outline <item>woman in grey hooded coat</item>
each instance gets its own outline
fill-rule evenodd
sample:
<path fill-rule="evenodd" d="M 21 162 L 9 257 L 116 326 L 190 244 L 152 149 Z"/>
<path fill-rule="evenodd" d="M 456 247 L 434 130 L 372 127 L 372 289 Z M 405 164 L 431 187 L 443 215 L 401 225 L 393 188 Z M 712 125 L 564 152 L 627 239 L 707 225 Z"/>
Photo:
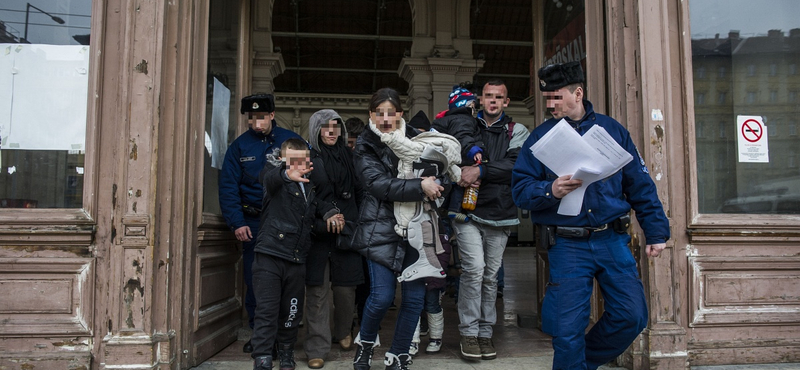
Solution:
<path fill-rule="evenodd" d="M 364 282 L 361 255 L 357 252 L 349 249 L 349 242 L 358 217 L 358 206 L 361 199 L 362 187 L 355 174 L 352 152 L 347 146 L 346 130 L 341 117 L 334 110 L 324 109 L 313 114 L 309 121 L 309 142 L 312 148 L 312 160 L 316 158 L 321 159 L 324 164 L 329 190 L 324 192 L 330 199 L 324 199 L 339 208 L 346 221 L 346 225 L 340 234 L 334 234 L 323 231 L 312 236 L 313 243 L 306 262 L 306 315 L 309 325 L 305 348 L 310 368 L 321 368 L 331 347 L 331 340 L 329 298 L 331 290 L 335 307 L 333 317 L 334 325 L 333 336 L 344 350 L 349 350 L 352 345 L 351 329 L 355 304 L 355 287 Z"/>

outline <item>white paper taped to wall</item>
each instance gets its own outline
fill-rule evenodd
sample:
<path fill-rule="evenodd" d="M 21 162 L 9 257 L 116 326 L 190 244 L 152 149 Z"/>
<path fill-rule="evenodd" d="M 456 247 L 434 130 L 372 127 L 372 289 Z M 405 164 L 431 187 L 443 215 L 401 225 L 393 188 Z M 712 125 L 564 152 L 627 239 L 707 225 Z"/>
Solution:
<path fill-rule="evenodd" d="M 0 44 L 0 138 L 4 148 L 10 148 L 26 150 L 77 150 L 85 150 L 86 117 L 88 93 L 89 46 L 81 45 L 9 44 Z"/>

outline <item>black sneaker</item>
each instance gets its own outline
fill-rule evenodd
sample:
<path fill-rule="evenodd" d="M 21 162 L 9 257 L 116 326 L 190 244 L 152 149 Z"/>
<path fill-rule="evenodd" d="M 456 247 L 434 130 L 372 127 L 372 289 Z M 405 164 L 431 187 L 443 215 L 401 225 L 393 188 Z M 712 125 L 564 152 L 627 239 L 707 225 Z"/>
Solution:
<path fill-rule="evenodd" d="M 253 347 L 250 339 L 244 344 L 243 348 L 243 352 L 246 353 L 252 353 L 253 351 Z"/>
<path fill-rule="evenodd" d="M 493 342 L 491 338 L 478 338 L 478 341 L 480 353 L 480 358 L 484 360 L 491 360 L 496 359 L 496 351 L 493 345 Z"/>
<path fill-rule="evenodd" d="M 474 336 L 463 336 L 462 334 L 460 342 L 460 352 L 462 357 L 466 360 L 478 360 L 482 358 L 481 348 L 478 342 L 478 338 Z"/>
<path fill-rule="evenodd" d="M 254 359 L 254 365 L 253 369 L 256 370 L 273 370 L 272 361 L 272 357 L 270 356 L 261 356 Z"/>

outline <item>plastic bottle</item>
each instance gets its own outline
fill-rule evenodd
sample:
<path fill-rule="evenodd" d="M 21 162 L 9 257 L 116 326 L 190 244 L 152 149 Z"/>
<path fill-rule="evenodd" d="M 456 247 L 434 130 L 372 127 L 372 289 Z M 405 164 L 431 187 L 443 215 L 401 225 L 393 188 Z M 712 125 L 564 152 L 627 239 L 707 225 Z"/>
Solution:
<path fill-rule="evenodd" d="M 479 188 L 471 187 L 467 187 L 464 192 L 464 196 L 462 200 L 462 209 L 466 211 L 473 211 L 476 207 L 478 194 L 479 192 Z"/>

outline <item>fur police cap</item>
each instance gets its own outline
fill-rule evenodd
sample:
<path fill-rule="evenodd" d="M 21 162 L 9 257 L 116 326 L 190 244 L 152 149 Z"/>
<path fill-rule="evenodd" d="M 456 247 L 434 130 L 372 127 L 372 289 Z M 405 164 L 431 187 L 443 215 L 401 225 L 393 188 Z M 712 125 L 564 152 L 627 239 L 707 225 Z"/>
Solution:
<path fill-rule="evenodd" d="M 580 62 L 575 61 L 561 64 L 554 64 L 543 67 L 538 71 L 538 76 L 540 80 L 540 91 L 555 91 L 561 88 L 572 84 L 585 82 L 584 74 Z"/>
<path fill-rule="evenodd" d="M 243 98 L 241 102 L 241 108 L 240 110 L 242 114 L 249 112 L 265 112 L 269 113 L 274 112 L 275 105 L 274 104 L 274 96 L 271 94 L 257 94 L 255 95 L 251 95 Z"/>

